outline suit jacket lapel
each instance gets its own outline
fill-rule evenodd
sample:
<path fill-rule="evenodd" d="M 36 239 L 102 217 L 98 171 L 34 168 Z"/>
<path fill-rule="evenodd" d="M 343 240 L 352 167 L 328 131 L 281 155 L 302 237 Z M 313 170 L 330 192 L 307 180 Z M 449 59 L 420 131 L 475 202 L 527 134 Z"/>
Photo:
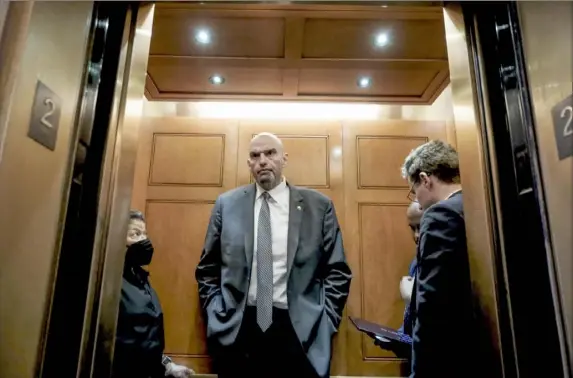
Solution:
<path fill-rule="evenodd" d="M 289 185 L 290 196 L 288 232 L 287 249 L 287 274 L 289 274 L 298 248 L 300 230 L 303 218 L 304 208 L 303 198 L 296 187 Z"/>
<path fill-rule="evenodd" d="M 244 243 L 245 247 L 245 255 L 249 272 L 252 265 L 253 252 L 254 240 L 254 207 L 256 192 L 256 187 L 254 183 L 245 188 L 245 199 L 242 204 L 243 219 L 244 221 L 243 227 L 244 231 L 245 239 Z"/>

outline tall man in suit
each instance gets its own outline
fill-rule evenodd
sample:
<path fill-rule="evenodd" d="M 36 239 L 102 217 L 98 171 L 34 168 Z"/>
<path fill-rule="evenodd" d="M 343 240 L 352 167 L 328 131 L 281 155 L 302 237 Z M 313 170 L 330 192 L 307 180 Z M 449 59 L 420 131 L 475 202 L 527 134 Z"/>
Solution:
<path fill-rule="evenodd" d="M 457 152 L 448 144 L 435 140 L 418 147 L 406 158 L 402 170 L 411 187 L 409 199 L 418 201 L 424 210 L 421 225 L 417 256 L 417 272 L 411 304 L 413 337 L 411 378 L 458 377 L 469 377 L 475 370 L 471 358 L 475 355 L 477 347 L 473 311 L 462 196 Z"/>
<path fill-rule="evenodd" d="M 207 339 L 214 347 L 214 356 L 220 377 L 236 377 L 246 374 L 259 377 L 329 377 L 332 337 L 337 332 L 349 291 L 351 273 L 346 261 L 340 229 L 332 201 L 316 191 L 290 185 L 281 174 L 288 159 L 280 139 L 273 134 L 261 133 L 252 139 L 247 162 L 256 183 L 238 188 L 222 194 L 216 201 L 208 227 L 204 248 L 196 271 L 200 300 L 206 316 Z"/>

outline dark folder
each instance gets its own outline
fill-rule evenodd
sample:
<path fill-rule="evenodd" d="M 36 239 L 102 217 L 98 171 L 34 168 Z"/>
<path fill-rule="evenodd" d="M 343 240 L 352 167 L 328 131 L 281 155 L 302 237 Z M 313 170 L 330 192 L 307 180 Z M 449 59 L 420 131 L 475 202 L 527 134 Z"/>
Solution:
<path fill-rule="evenodd" d="M 401 343 L 411 345 L 412 343 L 412 338 L 408 335 L 391 328 L 383 326 L 361 319 L 350 317 L 349 318 L 351 321 L 358 330 L 366 334 L 374 339 L 383 340 L 384 338 Z"/>

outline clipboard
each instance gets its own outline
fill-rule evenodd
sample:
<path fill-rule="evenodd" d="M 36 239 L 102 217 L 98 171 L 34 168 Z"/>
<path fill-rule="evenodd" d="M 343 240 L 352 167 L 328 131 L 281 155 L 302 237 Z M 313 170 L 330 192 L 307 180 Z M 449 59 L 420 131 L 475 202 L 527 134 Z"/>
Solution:
<path fill-rule="evenodd" d="M 387 339 L 388 341 L 392 341 L 407 345 L 412 345 L 412 338 L 408 335 L 391 328 L 383 326 L 361 319 L 357 318 L 349 317 L 350 320 L 357 329 L 372 338 L 381 341 L 386 341 L 383 339 Z"/>

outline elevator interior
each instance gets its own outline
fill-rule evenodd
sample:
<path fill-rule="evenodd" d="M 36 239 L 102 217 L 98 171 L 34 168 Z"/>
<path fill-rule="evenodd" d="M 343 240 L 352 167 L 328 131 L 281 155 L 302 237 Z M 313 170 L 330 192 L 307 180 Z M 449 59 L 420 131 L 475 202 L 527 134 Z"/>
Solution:
<path fill-rule="evenodd" d="M 347 253 L 355 278 L 346 313 L 397 326 L 401 315 L 397 285 L 414 251 L 403 219 L 408 188 L 398 175 L 401 161 L 411 148 L 436 137 L 454 144 L 460 153 L 473 280 L 486 340 L 492 352 L 483 358 L 492 376 L 534 376 L 541 372 L 566 377 L 571 315 L 570 281 L 571 217 L 571 158 L 562 158 L 556 149 L 550 108 L 571 94 L 571 76 L 558 61 L 571 58 L 571 24 L 571 4 L 499 4 L 488 14 L 473 7 L 431 2 L 348 4 L 289 4 L 169 3 L 124 5 L 113 12 L 107 5 L 87 3 L 40 3 L 12 6 L 8 10 L 26 22 L 4 24 L 1 47 L 17 53 L 2 56 L 2 79 L 8 73 L 4 60 L 23 63 L 8 97 L 2 96 L 0 181 L 3 210 L 0 235 L 6 246 L 1 259 L 2 345 L 0 372 L 2 376 L 106 376 L 111 356 L 127 211 L 131 206 L 145 211 L 158 252 L 150 271 L 166 311 L 167 353 L 202 373 L 210 373 L 192 275 L 212 203 L 219 193 L 251 181 L 245 164 L 248 139 L 256 132 L 269 131 L 281 135 L 292 158 L 286 175 L 295 184 L 316 188 L 333 199 L 342 225 Z M 344 323 L 334 345 L 333 376 L 400 376 L 405 363 L 380 350 Z M 57 148 L 53 153 L 26 137 L 29 109 L 38 78 L 64 97 Z M 58 61 L 43 62 L 37 54 L 61 39 Z M 531 325 L 544 329 L 542 346 L 529 339 Z M 18 161 L 35 175 L 21 177 Z M 52 191 L 41 196 L 34 190 L 49 184 Z M 6 346 L 23 352 L 13 360 Z M 27 37 L 6 42 L 24 29 Z M 76 34 L 53 28 L 64 23 Z M 562 49 L 546 49 L 555 40 Z M 18 229 L 41 238 L 25 238 Z M 3 100 L 13 96 L 11 108 Z M 508 70 L 500 78 L 497 68 Z"/>
<path fill-rule="evenodd" d="M 218 194 L 252 181 L 246 164 L 249 140 L 259 131 L 273 132 L 282 138 L 290 158 L 284 174 L 291 183 L 319 190 L 333 200 L 343 231 L 347 257 L 353 269 L 354 283 L 347 307 L 347 316 L 361 316 L 399 328 L 403 308 L 399 298 L 398 283 L 416 250 L 403 219 L 407 204 L 407 185 L 400 176 L 400 161 L 411 149 L 429 139 L 445 139 L 455 143 L 449 90 L 438 100 L 449 82 L 443 14 L 441 6 L 369 6 L 305 4 L 273 5 L 166 3 L 156 5 L 146 80 L 146 96 L 132 200 L 133 207 L 144 210 L 158 250 L 172 251 L 156 258 L 150 269 L 154 285 L 162 297 L 166 315 L 166 337 L 176 360 L 203 372 L 211 372 L 194 278 L 184 273 L 198 261 L 211 208 Z M 379 348 L 345 321 L 335 341 L 332 375 L 400 376 L 406 362 Z"/>

